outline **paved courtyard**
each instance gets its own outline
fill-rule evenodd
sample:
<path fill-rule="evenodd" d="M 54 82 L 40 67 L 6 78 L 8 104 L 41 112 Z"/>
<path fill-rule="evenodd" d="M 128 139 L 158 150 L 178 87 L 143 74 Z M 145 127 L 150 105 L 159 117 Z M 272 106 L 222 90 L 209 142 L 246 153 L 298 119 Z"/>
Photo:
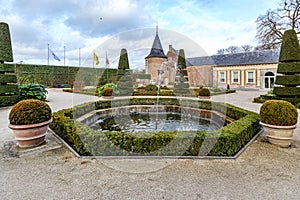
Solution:
<path fill-rule="evenodd" d="M 51 141 L 58 146 L 50 150 L 46 148 L 25 154 L 18 158 L 5 156 L 5 144 L 13 140 L 13 133 L 7 128 L 9 107 L 0 109 L 0 186 L 0 199 L 7 199 L 300 199 L 300 152 L 299 148 L 300 128 L 296 129 L 292 148 L 280 148 L 264 142 L 259 139 L 254 142 L 236 159 L 84 159 L 75 157 L 70 151 L 55 141 Z M 49 89 L 48 102 L 54 111 L 88 101 L 95 101 L 97 97 L 75 94 L 63 93 L 58 89 Z M 234 94 L 213 96 L 212 100 L 225 102 L 257 112 L 261 105 L 252 103 L 252 99 L 266 91 L 238 91 Z"/>

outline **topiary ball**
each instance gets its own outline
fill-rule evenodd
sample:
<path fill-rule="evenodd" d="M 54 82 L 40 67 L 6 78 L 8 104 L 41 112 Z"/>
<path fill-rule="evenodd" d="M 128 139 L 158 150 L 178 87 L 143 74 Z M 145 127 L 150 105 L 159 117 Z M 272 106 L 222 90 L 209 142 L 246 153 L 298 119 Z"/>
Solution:
<path fill-rule="evenodd" d="M 51 109 L 49 105 L 43 101 L 30 99 L 31 100 L 23 100 L 14 105 L 11 110 L 9 114 L 9 118 L 10 124 L 15 125 L 21 125 L 34 124 L 44 122 L 51 119 L 51 113 L 52 115 Z"/>
<path fill-rule="evenodd" d="M 199 91 L 199 95 L 197 96 L 210 96 L 210 90 L 206 88 L 200 88 Z"/>
<path fill-rule="evenodd" d="M 264 102 L 260 109 L 260 119 L 263 123 L 272 125 L 283 126 L 291 126 L 296 124 L 298 119 L 298 113 L 296 107 L 290 103 L 286 101 L 280 100 L 269 100 L 265 102 Z"/>
<path fill-rule="evenodd" d="M 114 90 L 111 88 L 105 88 L 102 92 L 102 96 L 112 96 Z"/>
<path fill-rule="evenodd" d="M 158 91 L 158 87 L 156 85 L 150 84 L 149 85 L 145 85 L 147 86 L 145 87 L 146 91 L 156 91 L 154 92 Z"/>

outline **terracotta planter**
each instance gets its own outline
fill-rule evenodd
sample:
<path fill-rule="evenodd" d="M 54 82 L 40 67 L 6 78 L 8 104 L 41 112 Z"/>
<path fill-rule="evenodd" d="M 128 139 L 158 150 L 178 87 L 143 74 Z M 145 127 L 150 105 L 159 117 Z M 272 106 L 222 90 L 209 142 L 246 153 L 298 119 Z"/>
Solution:
<path fill-rule="evenodd" d="M 279 126 L 267 124 L 261 122 L 259 123 L 263 126 L 264 132 L 269 142 L 278 146 L 283 147 L 289 147 L 291 144 L 292 139 L 294 130 L 296 127 L 296 125 L 288 126 Z"/>
<path fill-rule="evenodd" d="M 102 96 L 103 99 L 113 99 L 115 97 L 111 96 Z"/>
<path fill-rule="evenodd" d="M 199 99 L 207 100 L 211 99 L 211 96 L 198 96 Z"/>
<path fill-rule="evenodd" d="M 35 124 L 21 125 L 15 125 L 9 124 L 9 128 L 12 129 L 15 135 L 15 140 L 16 140 L 19 147 L 24 148 L 35 147 L 40 145 L 44 143 L 46 134 L 52 119 L 51 118 L 50 120 L 43 122 Z"/>

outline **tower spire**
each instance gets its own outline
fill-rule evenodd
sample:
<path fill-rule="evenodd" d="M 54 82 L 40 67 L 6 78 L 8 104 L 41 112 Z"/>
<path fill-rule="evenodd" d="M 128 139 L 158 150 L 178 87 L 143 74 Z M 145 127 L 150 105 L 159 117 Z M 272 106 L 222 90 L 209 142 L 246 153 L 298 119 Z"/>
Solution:
<path fill-rule="evenodd" d="M 150 53 L 146 58 L 154 57 L 167 58 L 165 54 L 164 53 L 159 37 L 158 32 L 158 24 L 157 22 L 156 29 L 156 33 Z"/>

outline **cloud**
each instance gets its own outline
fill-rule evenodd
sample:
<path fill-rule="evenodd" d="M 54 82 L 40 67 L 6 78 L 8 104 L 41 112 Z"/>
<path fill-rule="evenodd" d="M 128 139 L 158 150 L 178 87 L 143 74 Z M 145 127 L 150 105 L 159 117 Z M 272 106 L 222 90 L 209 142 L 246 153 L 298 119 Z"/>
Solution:
<path fill-rule="evenodd" d="M 88 58 L 95 48 L 102 58 L 105 50 L 109 52 L 109 56 L 117 58 L 121 48 L 126 48 L 136 56 L 142 56 L 142 49 L 151 48 L 155 33 L 154 27 L 157 21 L 160 29 L 170 30 L 160 32 L 161 41 L 167 50 L 169 44 L 173 44 L 176 49 L 185 48 L 187 57 L 198 52 L 200 57 L 203 51 L 193 50 L 201 46 L 208 54 L 213 54 L 219 49 L 234 45 L 255 44 L 254 38 L 255 34 L 255 20 L 258 14 L 262 14 L 275 3 L 270 3 L 270 1 L 250 0 L 237 1 L 233 0 L 203 0 L 199 1 L 195 0 L 182 1 L 154 0 L 149 1 L 145 0 L 84 0 L 44 0 L 40 1 L 34 0 L 7 0 L 0 8 L 0 19 L 8 23 L 11 31 L 15 62 L 22 60 L 26 63 L 44 64 L 47 57 L 47 43 L 62 58 L 65 45 L 67 58 L 66 63 L 72 65 L 78 65 L 78 52 L 80 47 L 82 59 Z M 136 66 L 140 66 L 138 59 L 143 61 L 143 57 L 134 59 L 130 58 Z M 182 39 L 182 35 L 190 39 Z M 62 65 L 63 61 L 55 64 Z M 100 44 L 102 50 L 97 49 Z"/>

